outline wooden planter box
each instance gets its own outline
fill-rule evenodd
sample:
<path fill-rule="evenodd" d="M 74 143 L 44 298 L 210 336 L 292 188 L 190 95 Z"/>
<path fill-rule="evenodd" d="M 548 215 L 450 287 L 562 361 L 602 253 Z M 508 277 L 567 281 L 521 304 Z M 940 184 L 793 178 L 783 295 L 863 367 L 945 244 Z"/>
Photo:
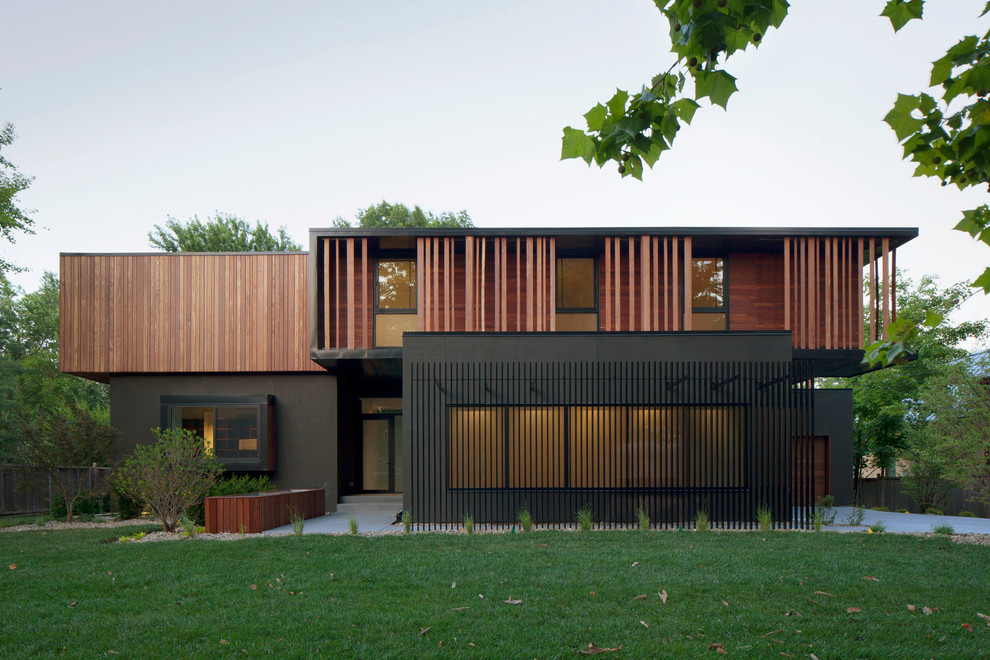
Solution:
<path fill-rule="evenodd" d="M 206 532 L 211 533 L 229 532 L 258 533 L 270 529 L 290 524 L 293 513 L 298 512 L 305 520 L 325 514 L 325 491 L 321 489 L 306 489 L 304 490 L 285 490 L 257 493 L 226 496 L 206 497 L 205 504 Z"/>

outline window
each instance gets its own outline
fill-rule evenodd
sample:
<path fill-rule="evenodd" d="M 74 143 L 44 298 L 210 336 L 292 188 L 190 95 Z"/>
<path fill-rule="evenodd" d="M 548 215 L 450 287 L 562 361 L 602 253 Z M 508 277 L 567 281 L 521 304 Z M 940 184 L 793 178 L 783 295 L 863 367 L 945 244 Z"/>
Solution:
<path fill-rule="evenodd" d="M 384 259 L 377 262 L 375 317 L 375 347 L 397 347 L 402 345 L 402 332 L 417 330 L 418 325 L 416 302 L 416 265 L 414 259 Z"/>
<path fill-rule="evenodd" d="M 556 278 L 556 330 L 561 331 L 599 331 L 597 299 L 597 273 L 596 260 L 592 258 L 579 258 L 569 257 L 557 259 Z"/>
<path fill-rule="evenodd" d="M 692 259 L 692 329 L 715 331 L 728 329 L 728 308 L 726 302 L 726 279 L 723 258 L 702 257 Z"/>
<path fill-rule="evenodd" d="M 161 396 L 162 427 L 189 430 L 203 438 L 204 444 L 229 471 L 265 471 L 274 469 L 274 397 L 269 395 L 249 396 L 182 396 Z"/>

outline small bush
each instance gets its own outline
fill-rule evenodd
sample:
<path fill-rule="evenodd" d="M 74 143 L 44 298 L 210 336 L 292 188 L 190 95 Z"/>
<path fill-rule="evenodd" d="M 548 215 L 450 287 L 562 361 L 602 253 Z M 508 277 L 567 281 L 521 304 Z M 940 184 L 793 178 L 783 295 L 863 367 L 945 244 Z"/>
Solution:
<path fill-rule="evenodd" d="M 348 521 L 348 527 L 350 535 L 357 535 L 359 528 L 358 520 L 353 516 L 351 516 Z M 301 523 L 300 525 L 300 535 L 301 533 Z"/>
<path fill-rule="evenodd" d="M 472 516 L 466 513 L 463 517 L 463 525 L 465 533 L 469 535 L 473 534 L 474 528 L 474 520 Z"/>
<path fill-rule="evenodd" d="M 91 520 L 93 515 L 110 512 L 110 497 L 109 492 L 101 495 L 81 495 L 76 499 L 73 509 L 73 514 L 83 516 L 89 515 Z M 50 503 L 52 516 L 57 519 L 65 519 L 67 516 L 67 509 L 64 497 L 60 495 L 54 495 Z"/>
<path fill-rule="evenodd" d="M 524 508 L 518 513 L 518 521 L 523 532 L 529 532 L 532 530 L 533 522 L 532 517 L 528 509 Z"/>
<path fill-rule="evenodd" d="M 974 512 L 970 511 L 962 511 L 957 514 L 961 517 L 974 518 L 978 517 Z"/>
<path fill-rule="evenodd" d="M 954 529 L 950 524 L 943 523 L 943 524 L 932 526 L 932 532 L 938 535 L 943 535 L 950 536 L 954 534 Z"/>
<path fill-rule="evenodd" d="M 412 521 L 412 517 L 409 511 L 403 511 L 401 519 L 403 527 L 404 533 L 408 533 L 411 531 Z"/>
<path fill-rule="evenodd" d="M 886 527 L 884 521 L 879 521 L 870 525 L 869 528 L 870 531 L 876 534 L 880 534 L 886 532 Z"/>
<path fill-rule="evenodd" d="M 580 531 L 591 531 L 593 524 L 593 514 L 589 508 L 586 507 L 581 509 L 577 513 L 576 518 Z"/>
<path fill-rule="evenodd" d="M 811 519 L 812 527 L 813 531 L 818 532 L 822 531 L 824 523 L 824 519 L 820 511 L 816 509 L 813 514 Z"/>
<path fill-rule="evenodd" d="M 292 531 L 295 536 L 302 536 L 304 528 L 304 516 L 297 510 L 292 510 L 290 513 L 290 522 L 292 526 Z M 356 522 L 354 518 L 349 519 L 355 523 L 355 529 L 351 532 L 356 534 Z"/>
<path fill-rule="evenodd" d="M 848 517 L 847 515 L 846 522 L 851 526 L 857 526 L 861 525 L 865 516 L 865 512 L 863 508 L 854 506 Z"/>
<path fill-rule="evenodd" d="M 870 507 L 871 510 L 879 512 L 889 512 L 889 508 L 882 506 L 877 506 L 875 507 Z"/>
<path fill-rule="evenodd" d="M 821 521 L 822 525 L 830 525 L 834 523 L 836 515 L 834 508 L 834 498 L 831 494 L 820 497 L 815 504 L 815 510 L 821 514 Z"/>
<path fill-rule="evenodd" d="M 695 519 L 696 529 L 702 532 L 710 530 L 710 520 L 707 511 L 703 510 L 696 511 Z"/>
<path fill-rule="evenodd" d="M 945 515 L 944 511 L 940 509 L 936 508 L 932 507 L 934 508 L 929 508 L 924 511 L 925 514 L 934 515 Z"/>
<path fill-rule="evenodd" d="M 761 531 L 768 531 L 773 529 L 773 519 L 771 510 L 768 507 L 762 506 L 757 508 L 757 522 Z"/>
<path fill-rule="evenodd" d="M 252 476 L 248 474 L 241 475 L 224 475 L 213 485 L 204 497 L 204 500 L 190 507 L 188 514 L 197 524 L 205 525 L 205 510 L 204 505 L 205 497 L 236 495 L 274 490 L 268 475 Z"/>
<path fill-rule="evenodd" d="M 644 531 L 648 531 L 651 527 L 651 522 L 650 518 L 648 514 L 644 508 L 641 507 L 636 510 L 637 522 L 640 530 Z"/>
<path fill-rule="evenodd" d="M 113 490 L 117 501 L 117 509 L 120 518 L 124 520 L 139 518 L 142 516 L 144 507 L 140 500 L 131 497 L 115 482 L 113 486 Z"/>

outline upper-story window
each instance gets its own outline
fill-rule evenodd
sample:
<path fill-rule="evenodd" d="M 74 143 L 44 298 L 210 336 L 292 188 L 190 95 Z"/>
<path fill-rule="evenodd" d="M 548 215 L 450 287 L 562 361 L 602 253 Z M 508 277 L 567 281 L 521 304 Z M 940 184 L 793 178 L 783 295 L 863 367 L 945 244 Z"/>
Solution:
<path fill-rule="evenodd" d="M 414 259 L 382 259 L 377 262 L 375 313 L 375 347 L 397 347 L 402 345 L 402 333 L 406 331 L 415 331 L 417 327 L 416 264 Z"/>
<path fill-rule="evenodd" d="M 566 257 L 557 259 L 556 270 L 556 330 L 561 331 L 599 331 L 598 309 L 598 294 L 596 260 L 592 257 Z"/>
<path fill-rule="evenodd" d="M 727 286 L 724 259 L 715 257 L 692 258 L 692 330 L 728 330 Z"/>
<path fill-rule="evenodd" d="M 274 470 L 274 397 L 269 395 L 161 395 L 161 426 L 190 431 L 203 439 L 204 445 L 224 466 L 227 471 Z"/>

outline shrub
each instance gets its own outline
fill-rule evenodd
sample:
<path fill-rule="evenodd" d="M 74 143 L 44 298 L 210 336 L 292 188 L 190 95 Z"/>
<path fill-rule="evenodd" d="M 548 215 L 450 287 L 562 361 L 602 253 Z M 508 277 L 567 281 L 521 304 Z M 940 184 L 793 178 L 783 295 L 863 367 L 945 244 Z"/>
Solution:
<path fill-rule="evenodd" d="M 650 530 L 651 524 L 650 517 L 643 507 L 638 508 L 636 513 L 638 526 L 641 530 L 646 531 Z"/>
<path fill-rule="evenodd" d="M 576 518 L 580 531 L 591 531 L 593 524 L 593 513 L 589 508 L 585 507 L 577 512 Z"/>
<path fill-rule="evenodd" d="M 465 533 L 469 535 L 473 534 L 474 528 L 474 521 L 473 517 L 469 514 L 465 514 L 463 517 L 463 524 Z"/>
<path fill-rule="evenodd" d="M 925 510 L 924 513 L 931 515 L 945 515 L 944 510 L 932 507 Z"/>
<path fill-rule="evenodd" d="M 73 509 L 73 515 L 86 516 L 92 516 L 95 514 L 106 513 L 110 511 L 110 497 L 109 492 L 99 495 L 80 495 L 76 500 Z M 68 513 L 65 498 L 60 495 L 53 495 L 50 503 L 52 516 L 57 519 L 62 518 L 66 518 Z"/>
<path fill-rule="evenodd" d="M 871 510 L 879 512 L 889 512 L 889 508 L 882 506 L 877 506 L 875 507 L 870 507 Z"/>
<path fill-rule="evenodd" d="M 932 532 L 939 535 L 945 535 L 950 536 L 954 534 L 954 528 L 948 524 L 945 523 L 941 524 L 932 526 Z"/>
<path fill-rule="evenodd" d="M 140 518 L 143 513 L 143 504 L 140 500 L 130 497 L 120 486 L 115 479 L 113 485 L 113 491 L 117 501 L 117 509 L 120 518 L 125 520 L 137 518 Z"/>
<path fill-rule="evenodd" d="M 411 514 L 407 511 L 403 511 L 401 518 L 404 532 L 408 534 L 411 530 L 412 522 L 412 518 Z"/>
<path fill-rule="evenodd" d="M 847 515 L 846 522 L 851 526 L 857 526 L 861 525 L 865 516 L 865 512 L 863 508 L 854 506 L 848 517 Z"/>
<path fill-rule="evenodd" d="M 235 495 L 269 491 L 273 489 L 270 479 L 267 475 L 252 476 L 247 474 L 239 475 L 224 475 L 212 485 L 204 497 Z M 205 502 L 202 500 L 189 508 L 188 515 L 201 525 L 205 525 Z"/>
<path fill-rule="evenodd" d="M 757 510 L 757 522 L 761 531 L 768 531 L 773 529 L 773 519 L 771 510 L 765 506 L 760 506 Z"/>
<path fill-rule="evenodd" d="M 523 532 L 531 532 L 533 523 L 532 517 L 528 509 L 524 508 L 518 513 L 518 521 Z"/>
<path fill-rule="evenodd" d="M 816 509 L 813 514 L 811 519 L 812 527 L 813 531 L 818 532 L 822 530 L 824 524 L 824 520 L 822 515 L 820 511 Z"/>
<path fill-rule="evenodd" d="M 355 535 L 358 533 L 359 527 L 358 521 L 355 516 L 350 516 L 348 522 L 348 527 L 350 535 Z M 302 525 L 300 521 L 299 528 L 299 534 L 301 534 L 302 529 Z M 295 532 L 295 522 L 293 522 L 294 530 Z M 300 520 L 301 522 L 301 516 L 299 516 Z"/>
<path fill-rule="evenodd" d="M 869 526 L 869 530 L 873 532 L 878 534 L 886 532 L 886 527 L 884 521 L 879 521 L 874 523 Z"/>
<path fill-rule="evenodd" d="M 836 515 L 834 508 L 834 497 L 829 494 L 821 497 L 815 502 L 815 510 L 821 514 L 821 521 L 822 525 L 830 525 L 834 523 Z"/>
<path fill-rule="evenodd" d="M 974 512 L 970 511 L 962 511 L 957 514 L 961 517 L 974 518 L 978 517 Z"/>
<path fill-rule="evenodd" d="M 697 531 L 710 531 L 710 520 L 707 511 L 703 510 L 696 511 L 695 522 Z"/>
<path fill-rule="evenodd" d="M 166 532 L 173 532 L 181 516 L 193 505 L 201 501 L 222 472 L 222 467 L 212 454 L 206 450 L 202 439 L 193 432 L 182 429 L 153 429 L 157 442 L 152 445 L 139 445 L 117 472 L 117 481 L 126 494 L 147 504 L 160 519 Z"/>

